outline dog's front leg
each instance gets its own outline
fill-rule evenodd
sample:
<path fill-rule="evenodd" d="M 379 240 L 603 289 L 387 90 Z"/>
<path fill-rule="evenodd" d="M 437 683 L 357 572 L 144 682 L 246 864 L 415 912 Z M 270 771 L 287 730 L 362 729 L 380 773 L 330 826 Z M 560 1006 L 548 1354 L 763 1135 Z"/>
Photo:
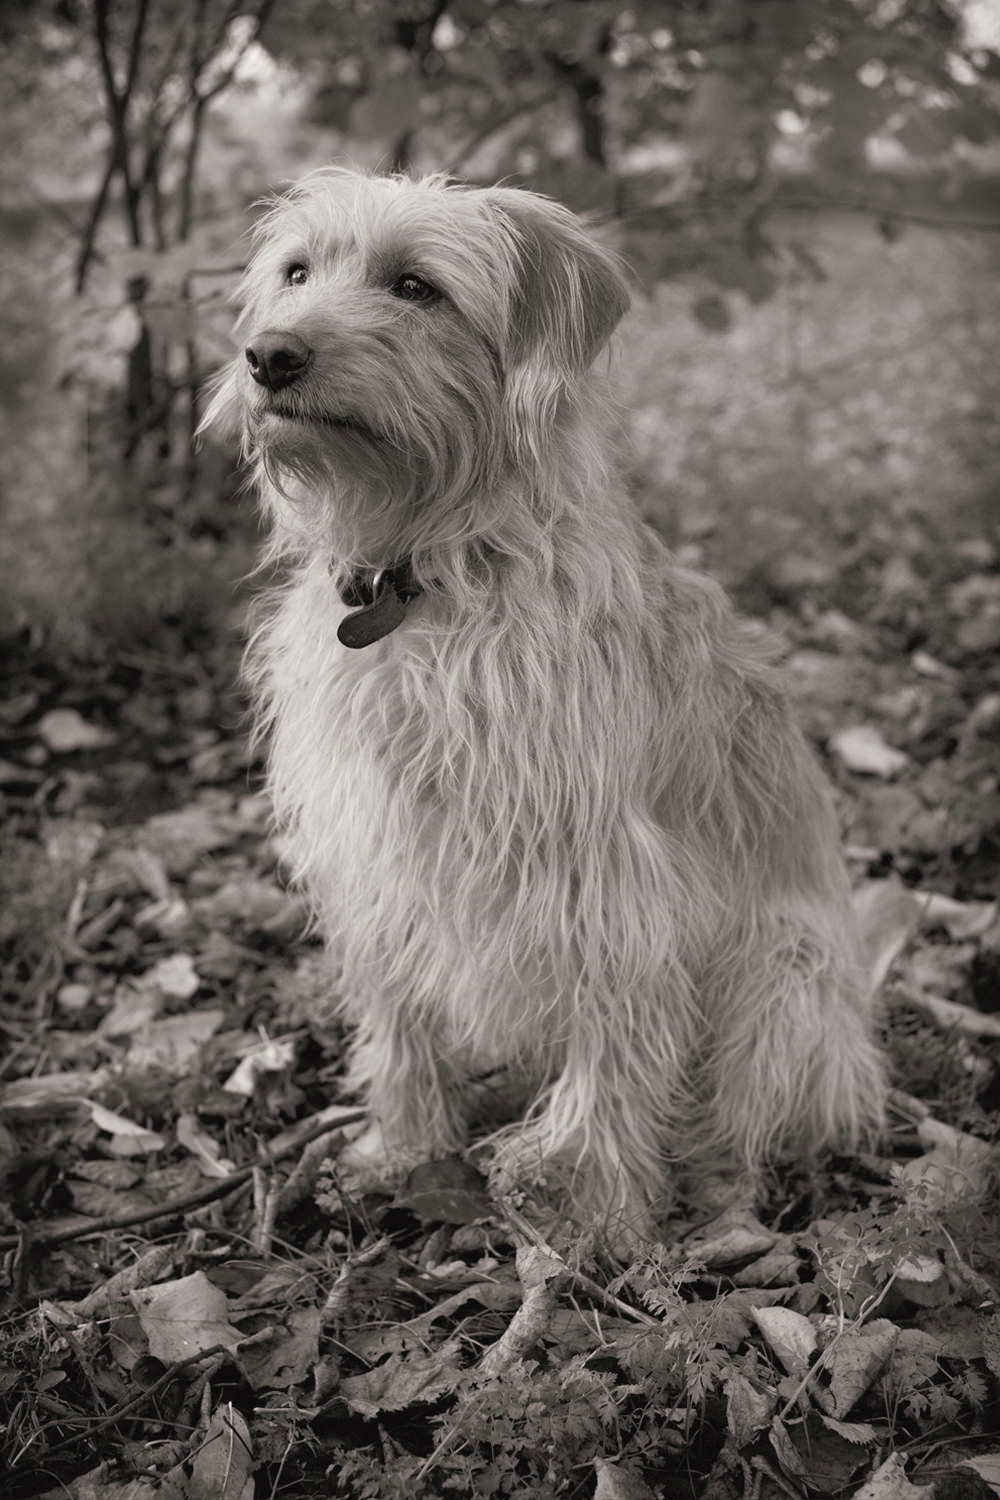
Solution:
<path fill-rule="evenodd" d="M 539 1097 L 527 1121 L 502 1133 L 497 1140 L 491 1175 L 494 1188 L 503 1194 L 538 1183 L 559 1192 L 568 1217 L 603 1234 L 611 1248 L 629 1255 L 642 1242 L 656 1237 L 654 1214 L 668 1206 L 663 1157 L 664 1120 L 661 1111 L 665 1089 L 662 1078 L 659 1090 L 635 1076 L 645 1066 L 663 1063 L 640 1043 L 631 1048 L 612 1011 L 594 1012 L 568 1042 L 556 1076 Z"/>
<path fill-rule="evenodd" d="M 437 1159 L 463 1147 L 466 1133 L 466 1098 L 458 1072 L 446 1057 L 446 1048 L 436 1021 L 404 998 L 380 994 L 363 1011 L 349 1056 L 346 1086 L 364 1100 L 371 1115 L 366 1129 L 341 1153 L 340 1164 L 358 1186 L 383 1186 L 393 1183 L 419 1162 Z"/>

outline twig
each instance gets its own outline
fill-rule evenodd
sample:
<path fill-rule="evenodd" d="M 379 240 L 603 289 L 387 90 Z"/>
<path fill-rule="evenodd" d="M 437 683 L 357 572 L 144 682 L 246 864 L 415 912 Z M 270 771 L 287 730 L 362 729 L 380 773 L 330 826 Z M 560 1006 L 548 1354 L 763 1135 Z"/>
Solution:
<path fill-rule="evenodd" d="M 456 173 L 461 165 L 484 141 L 504 128 L 521 115 L 531 113 L 558 98 L 558 89 L 550 88 L 526 101 L 521 101 L 496 115 L 486 122 L 467 139 L 446 165 L 445 170 L 448 174 Z"/>
<path fill-rule="evenodd" d="M 179 1215 L 224 1197 L 252 1181 L 256 1164 L 239 1169 L 223 1181 L 213 1183 L 197 1192 L 149 1208 L 118 1216 L 113 1215 L 62 1230 L 31 1232 L 32 1246 L 51 1247 L 87 1237 Z M 325 1121 L 283 1142 L 279 1148 L 262 1152 L 264 1163 L 274 1163 L 300 1150 L 318 1136 L 330 1133 L 330 1123 Z M 20 1245 L 25 1231 L 20 1235 L 0 1235 L 0 1249 L 15 1249 Z M 359 1109 L 343 1116 L 340 1125 L 349 1125 L 365 1119 L 366 1111 Z"/>
<path fill-rule="evenodd" d="M 596 1281 L 583 1272 L 572 1266 L 554 1250 L 528 1220 L 509 1204 L 504 1204 L 504 1212 L 512 1228 L 524 1238 L 563 1264 L 567 1272 L 588 1294 L 607 1308 L 644 1326 L 663 1329 L 662 1321 L 627 1303 L 605 1289 Z"/>
<path fill-rule="evenodd" d="M 252 1245 L 255 1252 L 263 1256 L 270 1254 L 281 1194 L 279 1182 L 267 1173 L 263 1167 L 255 1166 L 253 1170 L 254 1200 L 255 1219 L 252 1237 Z"/>
<path fill-rule="evenodd" d="M 99 1433 L 117 1425 L 120 1421 L 164 1388 L 185 1368 L 208 1358 L 223 1355 L 232 1356 L 232 1350 L 223 1345 L 216 1345 L 175 1362 L 152 1384 L 116 1408 L 110 1413 L 85 1431 L 58 1443 L 45 1451 L 46 1461 L 56 1454 L 73 1447 L 82 1439 L 91 1439 Z M 16 1467 L 21 1459 L 43 1433 L 49 1425 L 63 1426 L 68 1419 L 64 1418 L 59 1423 L 47 1424 L 36 1430 L 13 1458 L 11 1467 Z"/>
<path fill-rule="evenodd" d="M 324 1330 L 338 1322 L 349 1294 L 352 1273 L 358 1268 L 374 1264 L 391 1245 L 390 1236 L 382 1236 L 368 1247 L 349 1253 L 342 1264 L 321 1310 L 321 1320 Z M 440 1306 L 436 1311 L 436 1317 L 441 1315 Z"/>

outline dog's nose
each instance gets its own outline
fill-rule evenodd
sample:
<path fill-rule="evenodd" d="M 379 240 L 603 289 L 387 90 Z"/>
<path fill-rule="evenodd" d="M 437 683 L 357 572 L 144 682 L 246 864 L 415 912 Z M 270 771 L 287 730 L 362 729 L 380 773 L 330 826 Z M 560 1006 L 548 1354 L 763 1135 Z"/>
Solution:
<path fill-rule="evenodd" d="M 291 385 L 303 375 L 312 360 L 312 351 L 308 344 L 298 335 L 285 331 L 264 331 L 255 337 L 252 344 L 246 348 L 245 353 L 251 377 L 259 384 L 275 391 Z"/>

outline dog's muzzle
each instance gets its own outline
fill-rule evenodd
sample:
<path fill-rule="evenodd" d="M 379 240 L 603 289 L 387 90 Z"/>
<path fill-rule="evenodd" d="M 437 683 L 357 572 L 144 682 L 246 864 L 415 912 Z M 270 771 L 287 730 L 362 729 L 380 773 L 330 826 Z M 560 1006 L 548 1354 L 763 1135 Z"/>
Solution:
<path fill-rule="evenodd" d="M 265 330 L 256 336 L 244 351 L 251 377 L 258 384 L 273 392 L 291 386 L 304 375 L 312 361 L 313 351 L 303 338 L 291 332 L 279 330 Z"/>

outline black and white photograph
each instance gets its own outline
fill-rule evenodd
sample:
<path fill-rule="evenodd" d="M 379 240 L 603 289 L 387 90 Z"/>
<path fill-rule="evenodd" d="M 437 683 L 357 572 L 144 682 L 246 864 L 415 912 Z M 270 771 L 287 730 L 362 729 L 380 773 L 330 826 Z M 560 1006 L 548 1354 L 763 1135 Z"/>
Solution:
<path fill-rule="evenodd" d="M 0 1497 L 26 1500 L 1000 1500 L 1000 0 L 7 0 L 0 8 L 0 528 Z"/>

